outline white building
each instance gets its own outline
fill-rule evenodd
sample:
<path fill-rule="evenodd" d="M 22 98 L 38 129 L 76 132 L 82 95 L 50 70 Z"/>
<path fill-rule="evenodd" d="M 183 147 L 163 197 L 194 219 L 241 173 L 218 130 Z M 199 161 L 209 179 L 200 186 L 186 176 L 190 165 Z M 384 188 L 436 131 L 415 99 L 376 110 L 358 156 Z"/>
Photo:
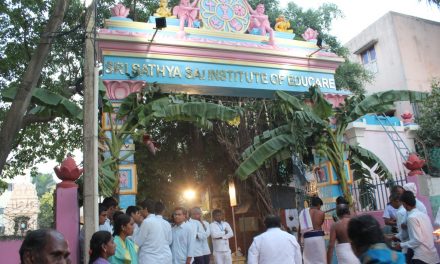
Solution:
<path fill-rule="evenodd" d="M 389 12 L 368 27 L 362 31 L 345 45 L 349 50 L 351 54 L 351 60 L 362 64 L 374 74 L 374 81 L 365 87 L 368 94 L 389 90 L 402 90 L 429 91 L 431 82 L 435 78 L 440 78 L 440 23 L 398 13 L 394 12 Z M 413 110 L 409 103 L 400 103 L 397 107 L 397 114 L 399 117 L 402 112 L 408 111 L 412 112 Z"/>
<path fill-rule="evenodd" d="M 29 178 L 24 176 L 14 177 L 13 183 L 9 187 L 0 197 L 0 228 L 2 232 L 2 235 L 19 235 L 24 234 L 28 230 L 34 230 L 38 228 L 37 221 L 39 210 L 39 202 L 36 190 L 35 185 L 31 183 Z"/>

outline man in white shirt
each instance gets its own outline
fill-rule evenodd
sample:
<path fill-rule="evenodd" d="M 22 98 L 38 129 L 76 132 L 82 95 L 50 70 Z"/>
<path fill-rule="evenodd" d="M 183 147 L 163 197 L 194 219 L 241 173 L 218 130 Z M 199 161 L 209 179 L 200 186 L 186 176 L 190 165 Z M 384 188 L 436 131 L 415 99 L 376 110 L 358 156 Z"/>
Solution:
<path fill-rule="evenodd" d="M 223 217 L 223 213 L 220 209 L 216 209 L 212 212 L 214 220 L 210 225 L 213 248 L 213 252 L 214 258 L 216 264 L 231 264 L 232 262 L 231 251 L 229 245 L 229 239 L 233 237 L 233 232 L 230 226 L 226 221 L 222 221 Z"/>
<path fill-rule="evenodd" d="M 397 196 L 399 207 L 396 213 L 396 218 L 397 234 L 395 234 L 392 238 L 393 241 L 397 241 L 404 242 L 408 241 L 409 237 L 408 235 L 406 223 L 407 223 L 407 214 L 408 214 L 405 208 L 402 204 L 400 200 L 400 197 L 403 192 L 403 190 L 401 194 L 397 193 L 392 193 L 390 197 L 395 200 Z M 407 249 L 405 248 L 406 249 L 402 249 L 402 253 L 407 257 Z M 412 254 L 408 259 L 410 260 L 412 258 Z"/>
<path fill-rule="evenodd" d="M 248 264 L 270 264 L 274 263 L 281 264 L 302 264 L 301 248 L 294 236 L 280 229 L 281 221 L 278 216 L 270 215 L 266 217 L 264 222 L 267 229 L 264 233 L 258 236 L 254 237 L 253 242 L 249 250 L 248 257 Z"/>
<path fill-rule="evenodd" d="M 400 205 L 399 197 L 399 195 L 397 194 L 391 194 L 389 198 L 389 202 L 386 207 L 383 213 L 383 217 L 385 225 L 389 226 L 391 229 L 390 228 L 391 233 L 396 233 L 397 231 L 397 212 Z M 397 207 L 396 208 L 396 204 L 399 204 Z"/>
<path fill-rule="evenodd" d="M 414 195 L 411 191 L 405 191 L 401 196 L 401 201 L 408 213 L 407 221 L 407 225 L 409 237 L 408 241 L 400 243 L 397 248 L 407 249 L 410 248 L 414 251 L 414 255 L 412 258 L 411 263 L 416 264 L 435 264 L 440 263 L 440 259 L 435 248 L 434 243 L 433 228 L 430 220 L 428 216 L 420 211 L 416 207 L 416 199 Z"/>
<path fill-rule="evenodd" d="M 163 214 L 165 210 L 165 205 L 161 202 L 159 201 L 155 203 L 155 214 L 161 224 L 162 231 L 163 235 L 167 242 L 168 243 L 164 244 L 165 249 L 163 250 L 169 249 L 170 246 L 172 242 L 172 230 L 171 225 L 168 221 L 163 218 Z"/>
<path fill-rule="evenodd" d="M 174 225 L 172 228 L 172 241 L 171 248 L 172 254 L 173 264 L 190 264 L 193 258 L 194 254 L 193 255 L 194 250 L 193 249 L 195 240 L 195 236 L 193 232 L 192 224 L 185 222 L 186 218 L 187 211 L 182 207 L 177 207 L 174 212 L 173 217 L 174 221 Z"/>
<path fill-rule="evenodd" d="M 106 207 L 107 207 L 107 218 L 104 223 L 105 224 L 99 225 L 99 231 L 107 231 L 113 234 L 113 227 L 112 223 L 113 217 L 114 212 L 116 211 L 118 207 L 118 203 L 116 199 L 113 197 L 107 197 L 103 200 L 102 204 Z"/>
<path fill-rule="evenodd" d="M 416 201 L 416 207 L 419 211 L 423 213 L 428 214 L 427 211 L 426 206 L 418 199 L 417 198 L 417 187 L 415 183 L 409 182 L 411 183 L 406 183 L 403 187 L 404 190 L 412 192 L 415 197 Z"/>
<path fill-rule="evenodd" d="M 193 264 L 209 264 L 210 260 L 210 256 L 211 252 L 208 244 L 208 240 L 210 233 L 209 223 L 201 219 L 202 213 L 201 209 L 198 207 L 194 207 L 190 213 L 191 217 L 188 222 L 192 225 L 193 231 L 195 235 L 194 254 L 194 260 Z"/>
<path fill-rule="evenodd" d="M 135 223 L 134 224 L 134 228 L 133 235 L 128 237 L 128 238 L 133 239 L 133 236 L 139 231 L 139 227 L 142 223 L 144 219 L 140 212 L 140 207 L 136 206 L 129 206 L 128 208 L 127 206 L 126 213 L 127 215 L 132 217 Z"/>
<path fill-rule="evenodd" d="M 169 241 L 164 235 L 160 219 L 153 214 L 154 210 L 155 203 L 151 200 L 147 200 L 141 203 L 142 210 L 142 214 L 146 216 L 141 225 L 138 233 L 133 236 L 135 243 L 139 246 L 138 257 L 138 263 L 141 264 L 160 263 L 167 264 L 171 264 L 171 251 L 169 247 Z"/>

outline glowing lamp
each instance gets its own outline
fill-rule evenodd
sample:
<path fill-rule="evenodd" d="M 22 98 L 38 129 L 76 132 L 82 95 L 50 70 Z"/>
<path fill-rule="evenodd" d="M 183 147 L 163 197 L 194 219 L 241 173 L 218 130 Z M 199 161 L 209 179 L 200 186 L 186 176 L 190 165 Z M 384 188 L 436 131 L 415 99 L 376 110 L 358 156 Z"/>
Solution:
<path fill-rule="evenodd" d="M 190 189 L 186 190 L 185 190 L 183 194 L 184 198 L 189 201 L 194 200 L 196 196 L 196 194 L 194 190 Z"/>
<path fill-rule="evenodd" d="M 237 206 L 236 192 L 235 185 L 234 181 L 230 181 L 229 184 L 229 189 L 230 205 L 233 206 Z"/>

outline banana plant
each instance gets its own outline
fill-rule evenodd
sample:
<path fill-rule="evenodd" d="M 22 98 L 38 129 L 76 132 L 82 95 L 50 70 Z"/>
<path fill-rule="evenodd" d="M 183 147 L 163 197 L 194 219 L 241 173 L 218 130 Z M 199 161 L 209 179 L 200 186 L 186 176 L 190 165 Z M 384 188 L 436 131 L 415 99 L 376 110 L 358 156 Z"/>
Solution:
<path fill-rule="evenodd" d="M 301 99 L 282 91 L 276 91 L 276 97 L 284 111 L 285 123 L 274 129 L 264 132 L 260 135 L 255 137 L 252 144 L 242 154 L 243 161 L 235 172 L 240 179 L 245 179 L 270 160 L 274 159 L 281 160 L 290 158 L 293 153 L 300 155 L 306 154 L 306 142 L 315 142 L 309 147 L 314 147 L 318 156 L 326 158 L 331 164 L 336 172 L 342 192 L 345 198 L 352 204 L 353 200 L 345 177 L 344 164 L 346 158 L 344 154 L 348 153 L 348 157 L 359 171 L 354 174 L 360 179 L 367 177 L 366 169 L 362 163 L 371 168 L 377 165 L 375 171 L 382 179 L 391 178 L 391 174 L 385 165 L 381 162 L 379 158 L 369 151 L 359 146 L 350 145 L 344 139 L 344 134 L 348 124 L 369 113 L 381 113 L 393 109 L 395 101 L 420 101 L 427 97 L 425 93 L 406 91 L 390 91 L 373 94 L 369 96 L 357 95 L 347 98 L 344 104 L 334 109 L 325 99 L 317 87 L 312 86 L 306 94 Z M 330 118 L 334 119 L 336 123 L 331 125 Z"/>
<path fill-rule="evenodd" d="M 161 120 L 165 122 L 191 122 L 204 129 L 212 129 L 214 121 L 231 122 L 233 123 L 239 121 L 239 114 L 238 110 L 218 104 L 206 101 L 196 97 L 183 94 L 162 94 L 154 83 L 145 87 L 139 92 L 133 93 L 127 96 L 121 103 L 121 104 L 116 112 L 107 99 L 104 100 L 105 110 L 116 115 L 115 121 L 110 117 L 111 137 L 106 137 L 103 130 L 100 133 L 102 142 L 106 145 L 106 149 L 110 152 L 110 156 L 102 162 L 100 168 L 101 184 L 100 186 L 102 194 L 112 194 L 118 191 L 118 179 L 119 163 L 129 157 L 133 153 L 129 153 L 121 157 L 120 152 L 128 137 L 131 137 L 136 140 L 141 140 L 151 126 L 154 121 Z M 101 81 L 102 89 L 103 85 Z"/>
<path fill-rule="evenodd" d="M 59 94 L 53 92 L 49 90 L 43 88 L 39 88 L 34 90 L 31 99 L 31 103 L 32 107 L 25 113 L 42 117 L 45 116 L 64 117 L 72 118 L 75 122 L 81 122 L 83 118 L 83 113 L 81 107 L 72 101 L 65 97 Z M 1 94 L 3 101 L 8 102 L 12 102 L 16 96 L 17 90 L 16 86 L 8 89 L 3 90 Z"/>

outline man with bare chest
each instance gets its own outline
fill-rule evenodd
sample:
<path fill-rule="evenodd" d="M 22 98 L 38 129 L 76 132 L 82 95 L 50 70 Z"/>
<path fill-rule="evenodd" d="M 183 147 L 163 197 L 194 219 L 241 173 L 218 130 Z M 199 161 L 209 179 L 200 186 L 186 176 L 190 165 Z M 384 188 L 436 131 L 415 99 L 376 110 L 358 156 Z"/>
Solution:
<path fill-rule="evenodd" d="M 311 207 L 305 209 L 301 211 L 299 218 L 300 218 L 300 229 L 303 236 L 304 245 L 303 258 L 304 264 L 326 264 L 326 253 L 324 235 L 324 231 L 322 230 L 322 226 L 324 222 L 325 217 L 325 213 L 322 211 L 320 209 L 323 204 L 322 200 L 316 196 L 311 198 Z"/>
<path fill-rule="evenodd" d="M 347 204 L 339 204 L 336 208 L 336 213 L 339 220 L 332 225 L 330 232 L 330 240 L 328 245 L 327 254 L 327 263 L 332 263 L 333 251 L 336 243 L 336 253 L 338 264 L 358 264 L 360 263 L 357 257 L 353 253 L 348 235 L 348 224 L 351 217 L 349 207 Z"/>

